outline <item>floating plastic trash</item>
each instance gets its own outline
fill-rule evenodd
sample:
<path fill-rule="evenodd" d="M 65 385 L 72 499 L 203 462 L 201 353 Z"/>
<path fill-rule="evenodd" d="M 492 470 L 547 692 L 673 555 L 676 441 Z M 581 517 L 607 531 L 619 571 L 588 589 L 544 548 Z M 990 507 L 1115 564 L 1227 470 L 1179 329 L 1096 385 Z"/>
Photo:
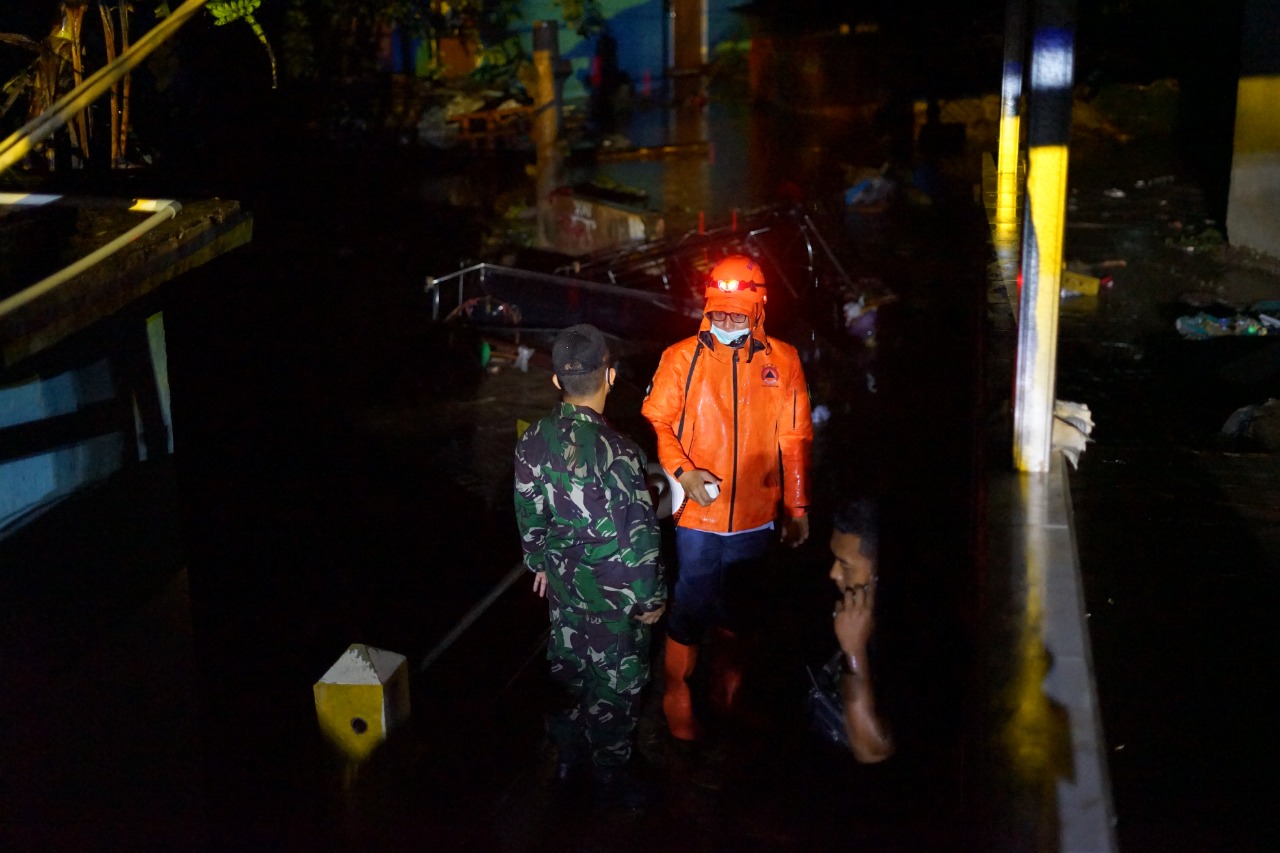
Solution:
<path fill-rule="evenodd" d="M 1261 319 L 1240 315 L 1233 317 L 1218 317 L 1202 312 L 1196 315 L 1180 317 L 1175 321 L 1175 328 L 1185 339 L 1196 340 L 1229 336 L 1263 336 L 1268 334 L 1267 325 Z"/>
<path fill-rule="evenodd" d="M 848 188 L 844 195 L 844 203 L 846 207 L 880 204 L 886 201 L 893 195 L 894 186 L 891 180 L 877 176 L 867 178 Z"/>
<path fill-rule="evenodd" d="M 534 354 L 534 349 L 522 345 L 518 347 L 517 354 L 514 364 L 515 367 L 522 372 L 528 371 L 530 357 Z"/>

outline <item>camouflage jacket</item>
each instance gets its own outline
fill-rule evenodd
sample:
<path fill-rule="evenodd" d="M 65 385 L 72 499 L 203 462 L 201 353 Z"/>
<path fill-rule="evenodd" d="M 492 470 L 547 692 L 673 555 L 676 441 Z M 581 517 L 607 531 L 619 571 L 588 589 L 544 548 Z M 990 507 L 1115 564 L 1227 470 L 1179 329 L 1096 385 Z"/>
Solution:
<path fill-rule="evenodd" d="M 619 620 L 655 609 L 666 601 L 666 588 L 659 560 L 659 530 L 645 477 L 646 461 L 643 452 L 629 439 L 612 428 L 602 416 L 590 409 L 561 402 L 551 414 L 529 427 L 517 444 L 515 455 L 515 506 L 526 566 L 533 572 L 546 571 L 551 606 L 604 621 Z"/>

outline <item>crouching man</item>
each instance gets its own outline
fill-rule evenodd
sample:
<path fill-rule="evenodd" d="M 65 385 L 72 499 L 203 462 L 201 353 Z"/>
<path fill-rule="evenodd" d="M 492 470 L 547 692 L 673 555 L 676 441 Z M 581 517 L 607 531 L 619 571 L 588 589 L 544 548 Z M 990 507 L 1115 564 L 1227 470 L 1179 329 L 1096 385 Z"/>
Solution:
<path fill-rule="evenodd" d="M 834 528 L 830 546 L 834 559 L 830 572 L 840 594 L 833 613 L 834 632 L 840 646 L 839 687 L 849 745 L 856 759 L 862 763 L 877 763 L 890 757 L 894 750 L 886 723 L 877 709 L 868 646 L 873 634 L 878 567 L 878 522 L 876 505 L 867 499 L 853 499 L 839 508 L 833 519 Z"/>

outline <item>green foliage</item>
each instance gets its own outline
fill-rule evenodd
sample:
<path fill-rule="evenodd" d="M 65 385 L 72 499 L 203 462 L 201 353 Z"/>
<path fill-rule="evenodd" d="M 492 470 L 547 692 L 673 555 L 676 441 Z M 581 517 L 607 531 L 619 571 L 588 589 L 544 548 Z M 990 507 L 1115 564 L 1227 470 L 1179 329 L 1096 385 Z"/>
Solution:
<path fill-rule="evenodd" d="M 1223 246 L 1226 242 L 1225 238 L 1221 232 L 1214 227 L 1208 226 L 1201 231 L 1188 233 L 1173 237 L 1166 238 L 1166 246 L 1191 254 L 1209 251 Z"/>
<path fill-rule="evenodd" d="M 210 0 L 205 7 L 215 19 L 215 25 L 221 26 L 243 18 L 248 21 L 253 21 L 253 13 L 261 4 L 261 0 Z"/>
<path fill-rule="evenodd" d="M 566 25 L 574 29 L 581 38 L 589 38 L 605 27 L 607 20 L 597 0 L 553 0 L 554 4 L 559 7 Z"/>
<path fill-rule="evenodd" d="M 527 56 L 524 50 L 520 39 L 516 36 L 511 36 L 501 42 L 484 47 L 481 55 L 483 59 L 477 73 L 488 68 L 490 74 L 510 72 Z"/>
<path fill-rule="evenodd" d="M 260 6 L 262 0 L 210 0 L 205 7 L 215 17 L 215 25 L 219 26 L 239 20 L 244 20 L 251 28 L 263 46 L 268 56 L 270 63 L 273 89 L 278 87 L 277 72 L 277 64 L 274 53 L 264 31 L 252 13 Z"/>
<path fill-rule="evenodd" d="M 277 88 L 277 64 L 275 56 L 265 32 L 252 13 L 260 7 L 262 0 L 210 0 L 204 8 L 215 18 L 215 25 L 222 26 L 241 19 L 249 25 L 263 46 L 269 58 L 272 77 L 272 89 Z M 158 2 L 155 7 L 156 19 L 161 19 L 171 14 L 168 2 Z"/>

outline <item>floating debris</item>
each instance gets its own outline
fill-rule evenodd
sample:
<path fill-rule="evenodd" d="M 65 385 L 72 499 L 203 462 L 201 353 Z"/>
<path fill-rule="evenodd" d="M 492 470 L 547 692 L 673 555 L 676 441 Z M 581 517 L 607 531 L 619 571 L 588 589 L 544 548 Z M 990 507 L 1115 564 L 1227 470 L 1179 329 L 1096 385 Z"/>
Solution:
<path fill-rule="evenodd" d="M 1203 340 L 1213 338 L 1232 336 L 1264 336 L 1268 334 L 1268 324 L 1259 318 L 1243 315 L 1237 315 L 1233 317 L 1221 317 L 1200 311 L 1197 315 L 1179 317 L 1175 322 L 1175 327 L 1185 340 Z"/>
<path fill-rule="evenodd" d="M 1152 188 L 1173 183 L 1177 177 L 1173 175 L 1165 175 L 1145 180 L 1139 180 L 1135 182 L 1135 189 L 1145 189 Z"/>
<path fill-rule="evenodd" d="M 1055 399 L 1053 416 L 1052 447 L 1061 451 L 1074 468 L 1078 467 L 1079 455 L 1084 452 L 1088 443 L 1092 441 L 1090 437 L 1094 424 L 1090 410 L 1086 404 Z"/>

